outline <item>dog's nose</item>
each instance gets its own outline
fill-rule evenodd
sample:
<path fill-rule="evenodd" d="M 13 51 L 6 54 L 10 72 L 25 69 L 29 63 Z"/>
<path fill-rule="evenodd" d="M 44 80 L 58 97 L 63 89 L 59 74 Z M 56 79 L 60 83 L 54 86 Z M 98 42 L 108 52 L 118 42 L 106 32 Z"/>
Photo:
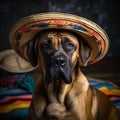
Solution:
<path fill-rule="evenodd" d="M 61 55 L 56 57 L 55 58 L 55 62 L 54 62 L 56 67 L 60 66 L 64 66 L 65 64 L 65 57 Z"/>

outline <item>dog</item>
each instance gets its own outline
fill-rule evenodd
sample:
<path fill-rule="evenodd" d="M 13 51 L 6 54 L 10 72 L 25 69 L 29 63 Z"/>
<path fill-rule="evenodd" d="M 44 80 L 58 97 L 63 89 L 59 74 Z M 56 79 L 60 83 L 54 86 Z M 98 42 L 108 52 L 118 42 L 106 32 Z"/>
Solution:
<path fill-rule="evenodd" d="M 37 34 L 24 48 L 25 53 L 29 60 L 33 66 L 39 65 L 40 72 L 40 76 L 38 81 L 36 81 L 35 89 L 32 100 L 29 110 L 29 120 L 119 120 L 119 116 L 117 110 L 113 104 L 105 94 L 95 89 L 90 86 L 87 79 L 83 74 L 79 68 L 81 61 L 83 65 L 87 65 L 90 57 L 92 53 L 90 48 L 88 44 L 84 42 L 82 38 L 75 33 L 71 31 L 63 30 L 55 30 L 49 29 L 51 30 L 46 30 Z"/>

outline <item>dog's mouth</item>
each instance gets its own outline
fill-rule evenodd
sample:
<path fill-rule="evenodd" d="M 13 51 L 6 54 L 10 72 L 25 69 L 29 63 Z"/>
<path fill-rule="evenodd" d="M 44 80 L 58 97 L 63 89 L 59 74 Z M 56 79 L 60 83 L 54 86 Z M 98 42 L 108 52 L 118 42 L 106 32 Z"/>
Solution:
<path fill-rule="evenodd" d="M 71 69 L 69 68 L 71 68 L 67 63 L 66 65 L 62 67 L 60 66 L 56 67 L 54 66 L 50 66 L 48 70 L 47 69 L 46 81 L 48 84 L 52 82 L 53 81 L 62 81 L 63 80 L 66 84 L 70 84 L 72 82 L 71 73 Z"/>
<path fill-rule="evenodd" d="M 56 73 L 51 73 L 51 74 L 53 78 L 52 78 L 54 81 L 59 80 L 65 80 L 63 81 L 67 84 L 70 84 L 71 82 L 71 76 L 70 71 L 68 72 L 69 71 L 65 71 L 65 69 L 61 67 L 60 66 L 57 70 L 56 68 L 56 71 L 51 71 Z"/>

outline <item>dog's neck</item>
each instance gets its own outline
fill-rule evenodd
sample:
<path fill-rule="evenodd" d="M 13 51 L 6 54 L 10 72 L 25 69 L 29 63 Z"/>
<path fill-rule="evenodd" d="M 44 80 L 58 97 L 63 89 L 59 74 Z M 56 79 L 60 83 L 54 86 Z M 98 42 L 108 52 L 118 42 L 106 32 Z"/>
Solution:
<path fill-rule="evenodd" d="M 88 90 L 89 84 L 87 79 L 78 67 L 77 73 L 75 75 L 73 72 L 73 80 L 76 82 L 73 82 L 73 86 L 76 86 L 73 88 L 79 88 L 79 91 L 82 92 L 86 92 Z"/>
<path fill-rule="evenodd" d="M 88 89 L 89 84 L 86 78 L 82 73 L 79 68 L 78 69 L 77 71 L 73 71 L 72 74 L 72 82 L 71 84 L 67 84 L 63 81 L 65 80 L 58 81 L 60 80 L 56 81 L 52 81 L 50 84 L 46 85 L 45 86 L 48 94 L 47 94 L 49 102 L 52 103 L 57 103 L 64 104 L 65 100 L 65 98 L 66 94 L 70 91 L 72 87 L 75 88 L 79 88 L 79 89 L 78 91 L 82 93 L 83 92 L 87 91 Z M 82 87 L 79 87 L 80 86 Z"/>
<path fill-rule="evenodd" d="M 43 105 L 46 105 L 45 112 L 46 110 L 46 115 L 51 117 L 52 116 L 57 117 L 55 118 L 60 118 L 62 117 L 61 113 L 64 113 L 65 111 L 65 115 L 68 114 L 72 114 L 67 111 L 69 104 L 65 102 L 67 101 L 71 101 L 69 100 L 71 95 L 71 94 L 78 95 L 76 94 L 81 94 L 82 96 L 82 93 L 87 92 L 89 87 L 89 84 L 87 80 L 80 70 L 78 67 L 78 69 L 74 71 L 70 74 L 72 74 L 72 82 L 71 84 L 67 84 L 63 81 L 65 80 L 57 81 L 58 82 L 52 81 L 51 83 L 47 84 L 44 83 L 46 82 L 42 82 L 43 80 L 41 79 L 41 87 L 37 87 L 37 88 L 41 88 L 41 89 L 42 92 L 45 92 L 46 93 L 46 97 L 45 95 L 47 102 L 46 100 L 47 104 L 46 103 Z M 43 87 L 46 89 L 42 89 Z M 42 91 L 42 90 L 46 90 L 44 91 Z M 64 115 L 62 116 L 64 117 Z"/>

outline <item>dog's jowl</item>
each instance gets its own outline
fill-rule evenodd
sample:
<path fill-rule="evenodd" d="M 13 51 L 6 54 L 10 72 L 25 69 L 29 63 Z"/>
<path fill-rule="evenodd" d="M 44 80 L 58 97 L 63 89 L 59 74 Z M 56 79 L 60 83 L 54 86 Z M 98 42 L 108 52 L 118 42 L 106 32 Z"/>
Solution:
<path fill-rule="evenodd" d="M 35 88 L 35 92 L 33 94 L 33 98 L 29 110 L 29 120 L 119 120 L 119 116 L 117 110 L 113 104 L 108 98 L 108 97 L 101 92 L 95 89 L 90 86 L 87 79 L 83 74 L 80 69 L 81 66 L 86 66 L 97 62 L 101 60 L 106 54 L 108 50 L 109 46 L 109 39 L 105 31 L 101 27 L 89 20 L 85 18 L 78 16 L 65 13 L 50 12 L 48 13 L 40 13 L 26 17 L 18 21 L 13 27 L 10 34 L 10 38 L 12 46 L 17 53 L 23 58 L 29 62 L 34 68 L 38 67 L 40 71 L 40 75 L 38 80 L 36 80 Z"/>
<path fill-rule="evenodd" d="M 85 76 L 81 72 L 79 67 L 80 61 L 84 63 L 82 64 L 87 64 L 88 59 L 91 57 L 91 49 L 89 45 L 86 44 L 88 43 L 83 42 L 82 38 L 77 36 L 75 33 L 66 31 L 64 30 L 48 30 L 40 33 L 34 38 L 34 43 L 32 43 L 32 47 L 30 47 L 30 45 L 32 41 L 28 44 L 29 47 L 25 46 L 27 47 L 26 52 L 28 56 L 31 56 L 29 58 L 32 64 L 39 64 L 41 73 L 40 74 L 40 78 L 36 85 L 35 93 L 34 93 L 32 102 L 30 108 L 30 119 L 32 120 L 36 119 L 37 120 L 93 120 L 118 120 L 117 110 L 104 94 L 90 87 L 88 82 Z M 36 55 L 36 57 L 32 57 Z"/>

